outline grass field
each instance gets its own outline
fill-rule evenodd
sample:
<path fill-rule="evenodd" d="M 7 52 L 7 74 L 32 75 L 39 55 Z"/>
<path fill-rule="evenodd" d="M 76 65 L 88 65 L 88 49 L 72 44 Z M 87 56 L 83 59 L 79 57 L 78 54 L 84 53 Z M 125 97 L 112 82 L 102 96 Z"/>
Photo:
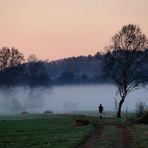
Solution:
<path fill-rule="evenodd" d="M 94 116 L 87 116 L 67 114 L 56 115 L 30 114 L 25 115 L 18 115 L 4 116 L 0 116 L 0 148 L 57 148 L 74 148 L 78 146 L 94 129 L 94 124 L 88 124 L 90 125 L 75 127 L 75 119 L 88 119 L 93 123 L 99 123 L 103 128 L 99 127 L 102 132 L 100 132 L 100 138 L 98 138 L 93 142 L 94 147 L 110 148 L 115 145 L 118 147 L 122 141 L 121 134 L 121 130 L 117 125 L 125 125 L 129 130 L 132 135 L 132 139 L 131 141 L 134 148 L 147 148 L 148 144 L 148 125 L 139 124 L 129 125 L 124 124 L 125 119 L 120 119 L 118 120 L 114 118 L 106 118 L 100 119 Z M 124 134 L 123 137 L 124 139 Z"/>
<path fill-rule="evenodd" d="M 42 148 L 46 147 L 50 148 L 69 148 L 76 147 L 84 138 L 89 132 L 93 130 L 93 126 L 91 125 L 80 127 L 74 127 L 75 119 L 81 118 L 85 118 L 85 117 L 74 115 L 52 115 L 48 116 L 38 115 L 23 115 L 21 116 L 11 116 L 1 117 L 0 126 L 0 148 L 26 148 L 31 148 L 35 147 Z"/>
<path fill-rule="evenodd" d="M 133 139 L 134 147 L 135 148 L 148 148 L 148 125 L 140 124 L 136 125 L 133 125 L 131 128 L 131 130 L 133 134 L 133 137 L 134 141 Z"/>

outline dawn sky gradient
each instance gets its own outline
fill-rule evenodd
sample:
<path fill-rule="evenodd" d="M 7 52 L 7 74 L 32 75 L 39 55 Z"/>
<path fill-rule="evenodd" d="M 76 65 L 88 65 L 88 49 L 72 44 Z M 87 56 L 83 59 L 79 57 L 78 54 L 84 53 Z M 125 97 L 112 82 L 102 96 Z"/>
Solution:
<path fill-rule="evenodd" d="M 46 59 L 53 60 L 73 56 L 83 55 L 94 54 L 98 51 L 101 51 L 106 45 L 110 43 L 110 40 L 113 35 L 120 30 L 122 26 L 127 24 L 132 23 L 139 25 L 144 33 L 148 36 L 148 0 L 0 0 L 0 48 L 4 46 L 13 47 L 13 46 L 20 50 L 27 58 L 29 54 L 34 54 L 40 59 Z"/>

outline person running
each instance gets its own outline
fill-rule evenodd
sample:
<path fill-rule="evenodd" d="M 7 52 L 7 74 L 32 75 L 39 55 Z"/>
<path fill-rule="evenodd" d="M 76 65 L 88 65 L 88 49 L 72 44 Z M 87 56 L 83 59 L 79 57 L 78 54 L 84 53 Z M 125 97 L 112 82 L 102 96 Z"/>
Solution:
<path fill-rule="evenodd" d="M 101 103 L 98 107 L 98 111 L 99 111 L 100 118 L 102 118 L 102 115 L 104 108 Z"/>

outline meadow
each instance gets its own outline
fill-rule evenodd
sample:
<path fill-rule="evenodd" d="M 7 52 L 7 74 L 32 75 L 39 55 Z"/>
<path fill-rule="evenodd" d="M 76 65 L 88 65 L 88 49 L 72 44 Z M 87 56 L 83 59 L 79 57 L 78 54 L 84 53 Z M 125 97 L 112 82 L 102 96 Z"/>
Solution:
<path fill-rule="evenodd" d="M 35 147 L 41 148 L 39 147 L 58 148 L 67 148 L 76 147 L 84 138 L 89 132 L 93 130 L 93 126 L 91 125 L 79 127 L 75 127 L 75 119 L 81 118 L 85 118 L 83 116 L 69 115 L 52 115 L 48 116 L 44 115 L 19 115 L 15 116 L 10 116 L 1 117 L 0 126 L 0 147 L 5 148 L 17 148 L 24 147 L 31 148 Z"/>
<path fill-rule="evenodd" d="M 90 116 L 71 114 L 53 114 L 49 115 L 41 114 L 28 114 L 24 115 L 18 114 L 19 115 L 0 116 L 0 147 L 5 148 L 37 148 L 76 148 L 76 147 L 80 148 L 84 148 L 86 144 L 93 148 L 93 147 L 110 148 L 115 146 L 118 147 L 142 148 L 146 148 L 148 145 L 148 125 L 140 124 L 125 124 L 125 118 L 121 119 L 117 119 L 112 117 L 107 117 L 100 119 L 96 116 Z M 86 119 L 90 121 L 90 125 L 80 126 L 76 126 L 75 121 L 77 119 Z"/>

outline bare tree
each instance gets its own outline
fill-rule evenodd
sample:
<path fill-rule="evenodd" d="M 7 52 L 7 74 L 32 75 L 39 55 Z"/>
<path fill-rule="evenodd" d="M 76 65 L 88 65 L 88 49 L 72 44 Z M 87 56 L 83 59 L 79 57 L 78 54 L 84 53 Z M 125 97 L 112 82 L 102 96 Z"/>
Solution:
<path fill-rule="evenodd" d="M 3 70 L 6 68 L 10 67 L 14 67 L 20 64 L 24 61 L 24 58 L 23 54 L 16 49 L 14 48 L 9 49 L 8 47 L 2 47 L 4 48 L 0 49 L 0 69 Z"/>
<path fill-rule="evenodd" d="M 6 66 L 7 68 L 9 64 L 10 50 L 10 49 L 6 47 L 3 47 L 0 51 L 0 69 L 2 70 L 6 68 Z"/>
<path fill-rule="evenodd" d="M 109 50 L 118 50 L 122 49 L 127 50 L 143 50 L 147 48 L 148 46 L 148 41 L 146 36 L 142 32 L 139 26 L 132 24 L 127 25 L 123 26 L 121 30 L 113 36 L 111 42 L 112 42 L 110 46 L 109 45 Z"/>
<path fill-rule="evenodd" d="M 129 93 L 144 86 L 145 79 L 143 75 L 142 67 L 141 63 L 143 56 L 143 51 L 146 47 L 147 49 L 148 41 L 144 34 L 143 35 L 139 27 L 140 26 L 133 25 L 129 24 L 131 25 L 123 26 L 120 32 L 119 33 L 114 35 L 112 39 L 112 43 L 109 47 L 109 52 L 105 55 L 104 60 L 104 70 L 107 76 L 110 77 L 113 82 L 117 87 L 117 90 L 121 98 L 119 102 L 117 116 L 119 119 L 121 116 L 121 111 L 122 103 L 123 105 L 125 99 Z"/>
<path fill-rule="evenodd" d="M 9 65 L 10 67 L 14 67 L 20 64 L 24 61 L 24 55 L 19 51 L 15 48 L 13 48 L 15 47 L 11 48 L 11 51 L 9 61 L 10 62 Z"/>

